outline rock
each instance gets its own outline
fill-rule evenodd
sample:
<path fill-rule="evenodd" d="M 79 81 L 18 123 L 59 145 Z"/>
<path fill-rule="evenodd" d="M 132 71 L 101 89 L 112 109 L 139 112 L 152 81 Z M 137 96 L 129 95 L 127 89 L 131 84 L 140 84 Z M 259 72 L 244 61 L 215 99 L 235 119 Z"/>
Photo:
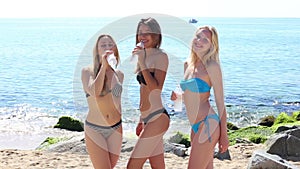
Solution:
<path fill-rule="evenodd" d="M 241 138 L 236 138 L 236 143 L 249 143 L 247 144 L 253 143 L 251 141 Z"/>
<path fill-rule="evenodd" d="M 267 147 L 267 151 L 268 153 L 277 155 L 285 159 L 290 160 L 296 161 L 300 161 L 300 128 L 295 128 L 297 129 L 293 129 L 289 130 L 276 134 L 269 138 L 269 139 L 266 143 Z"/>
<path fill-rule="evenodd" d="M 84 131 L 83 126 L 84 124 L 80 121 L 68 116 L 62 116 L 61 118 L 60 116 L 58 123 L 53 127 L 55 128 L 59 128 L 68 130 L 73 131 L 80 131 L 78 132 Z"/>
<path fill-rule="evenodd" d="M 287 134 L 295 136 L 295 137 L 300 138 L 300 127 L 298 126 L 292 126 L 294 127 L 290 130 L 286 132 Z"/>
<path fill-rule="evenodd" d="M 222 153 L 220 153 L 218 148 L 215 148 L 214 157 L 215 158 L 219 159 L 220 160 L 231 160 L 231 157 L 228 149 L 226 152 Z"/>
<path fill-rule="evenodd" d="M 185 148 L 185 145 L 181 144 L 173 143 L 165 142 L 164 145 L 164 151 L 167 152 L 171 152 L 176 155 L 182 157 L 187 156 L 187 154 L 188 148 Z"/>
<path fill-rule="evenodd" d="M 75 152 L 85 154 L 87 154 L 86 146 L 85 141 L 84 135 L 83 133 L 80 133 L 69 136 L 69 138 L 52 145 L 49 146 L 46 150 L 46 151 L 53 152 Z M 133 140 L 129 141 L 125 139 L 123 139 L 122 143 L 122 147 L 121 152 L 130 152 L 133 150 L 135 143 Z"/>
<path fill-rule="evenodd" d="M 276 155 L 272 155 L 267 153 L 263 150 L 258 150 L 254 151 L 253 155 L 250 160 L 248 165 L 247 169 L 297 169 L 298 167 L 292 165 L 278 156 Z"/>
<path fill-rule="evenodd" d="M 180 132 L 176 132 L 176 134 L 172 136 L 168 139 L 168 142 L 173 143 L 181 144 L 185 145 L 186 148 L 191 146 L 190 136 L 187 134 L 182 133 Z"/>
<path fill-rule="evenodd" d="M 123 137 L 122 146 L 121 152 L 131 152 L 133 149 L 135 145 L 135 142 L 132 140 L 130 140 L 130 141 L 124 138 Z"/>
<path fill-rule="evenodd" d="M 238 130 L 239 128 L 235 125 L 233 123 L 227 122 L 227 128 L 230 130 Z"/>
<path fill-rule="evenodd" d="M 73 152 L 78 153 L 87 154 L 87 152 L 85 144 L 84 134 L 82 132 L 80 135 L 76 135 L 72 136 L 67 140 L 59 142 L 53 145 L 50 145 L 47 151 L 52 152 Z"/>
<path fill-rule="evenodd" d="M 286 140 L 288 136 L 287 134 L 275 134 L 267 140 L 266 144 L 267 150 L 267 152 L 271 154 L 275 154 L 280 156 L 284 158 L 287 157 Z"/>
<path fill-rule="evenodd" d="M 275 133 L 279 133 L 285 131 L 297 128 L 297 126 L 291 126 L 293 127 L 289 126 L 282 126 L 278 127 L 276 131 L 275 132 Z"/>
<path fill-rule="evenodd" d="M 289 135 L 286 141 L 287 149 L 287 159 L 289 159 L 295 161 L 300 161 L 300 140 L 299 138 L 292 135 Z"/>
<path fill-rule="evenodd" d="M 275 118 L 275 117 L 271 115 L 266 117 L 265 117 L 261 119 L 261 120 L 258 124 L 258 125 L 270 127 L 274 124 Z"/>

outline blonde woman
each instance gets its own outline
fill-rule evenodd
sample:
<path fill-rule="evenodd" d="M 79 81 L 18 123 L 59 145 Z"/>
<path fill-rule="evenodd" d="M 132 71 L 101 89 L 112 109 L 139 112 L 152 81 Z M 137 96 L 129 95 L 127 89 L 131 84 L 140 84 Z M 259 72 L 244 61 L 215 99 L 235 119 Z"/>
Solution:
<path fill-rule="evenodd" d="M 93 65 L 82 69 L 82 83 L 84 92 L 85 92 L 89 110 L 86 119 L 84 128 L 85 132 L 85 139 L 87 150 L 93 165 L 96 169 L 100 168 L 107 169 L 113 168 L 117 163 L 121 149 L 122 141 L 122 131 L 121 108 L 121 101 L 122 85 L 124 74 L 119 70 L 115 69 L 115 67 L 110 65 L 107 60 L 109 55 L 116 57 L 117 65 L 120 61 L 118 49 L 114 40 L 110 35 L 100 35 L 94 48 L 93 55 Z"/>
<path fill-rule="evenodd" d="M 190 169 L 213 169 L 213 162 L 214 148 L 218 142 L 220 152 L 225 152 L 228 148 L 229 144 L 227 132 L 227 126 L 226 111 L 224 101 L 222 74 L 219 59 L 219 50 L 218 35 L 216 29 L 210 26 L 205 26 L 198 29 L 192 42 L 190 58 L 184 63 L 184 80 L 181 81 L 180 85 L 185 94 L 183 96 L 186 107 L 186 111 L 191 127 L 191 152 L 188 167 Z M 217 114 L 209 102 L 211 88 L 213 88 L 217 111 Z M 176 93 L 172 92 L 171 100 L 176 100 Z"/>
<path fill-rule="evenodd" d="M 163 141 L 163 137 L 169 126 L 170 118 L 168 113 L 164 107 L 162 101 L 161 94 L 165 79 L 168 67 L 168 55 L 160 49 L 162 37 L 160 27 L 157 21 L 153 18 L 147 18 L 145 19 L 141 19 L 137 26 L 136 39 L 136 45 L 140 42 L 144 43 L 143 47 L 139 46 L 134 49 L 133 53 L 138 55 L 137 72 L 137 80 L 140 85 L 140 102 L 139 106 L 140 112 L 140 121 L 137 126 L 136 133 L 139 137 L 127 165 L 127 168 L 132 169 L 142 169 L 145 162 L 148 158 L 152 168 L 165 168 Z"/>

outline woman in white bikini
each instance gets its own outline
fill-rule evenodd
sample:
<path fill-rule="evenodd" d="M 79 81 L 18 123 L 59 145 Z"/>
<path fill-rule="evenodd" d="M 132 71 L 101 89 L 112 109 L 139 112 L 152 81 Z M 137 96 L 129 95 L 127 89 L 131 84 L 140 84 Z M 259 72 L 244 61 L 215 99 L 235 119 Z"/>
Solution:
<path fill-rule="evenodd" d="M 83 88 L 86 95 L 89 110 L 87 116 L 84 127 L 85 133 L 85 140 L 88 153 L 95 169 L 99 168 L 112 169 L 117 163 L 121 149 L 122 143 L 122 131 L 121 108 L 121 101 L 122 85 L 124 74 L 120 71 L 109 65 L 107 59 L 109 55 L 115 55 L 117 62 L 117 66 L 120 61 L 119 54 L 116 44 L 110 35 L 100 35 L 94 48 L 93 55 L 93 65 L 83 68 L 81 76 Z"/>

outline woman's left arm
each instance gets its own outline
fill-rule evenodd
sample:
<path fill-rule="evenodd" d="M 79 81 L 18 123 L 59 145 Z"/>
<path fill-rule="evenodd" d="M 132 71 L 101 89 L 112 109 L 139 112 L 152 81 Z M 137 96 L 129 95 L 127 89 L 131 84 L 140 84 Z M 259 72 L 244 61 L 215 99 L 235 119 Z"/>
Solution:
<path fill-rule="evenodd" d="M 220 118 L 220 132 L 219 148 L 220 152 L 224 152 L 228 149 L 229 143 L 227 132 L 227 116 L 226 109 L 224 101 L 224 97 L 223 84 L 221 68 L 219 64 L 220 63 L 214 62 L 210 63 L 209 62 L 208 68 L 207 68 L 214 92 L 215 99 L 218 113 Z"/>
<path fill-rule="evenodd" d="M 169 62 L 168 59 L 168 57 L 166 53 L 162 53 L 158 56 L 154 56 L 158 58 L 155 63 L 154 72 L 154 78 L 150 73 L 149 67 L 148 69 L 146 65 L 146 63 L 140 65 L 142 73 L 147 84 L 146 87 L 150 90 L 156 89 L 160 89 L 160 91 L 163 87 L 164 82 L 165 80 Z"/>

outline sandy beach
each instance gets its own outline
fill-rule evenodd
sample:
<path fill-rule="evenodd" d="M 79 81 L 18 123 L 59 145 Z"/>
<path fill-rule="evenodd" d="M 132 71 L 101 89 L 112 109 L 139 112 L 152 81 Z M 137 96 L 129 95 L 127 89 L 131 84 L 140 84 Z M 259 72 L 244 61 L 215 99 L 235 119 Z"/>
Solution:
<path fill-rule="evenodd" d="M 25 168 L 36 169 L 46 169 L 51 168 L 62 169 L 69 168 L 88 169 L 92 169 L 93 167 L 88 155 L 86 154 L 74 153 L 66 152 L 62 153 L 50 152 L 34 150 L 17 150 L 7 149 L 0 151 L 0 168 L 11 169 L 21 169 Z M 214 161 L 214 168 L 219 169 L 223 168 L 232 169 L 246 169 L 248 164 L 249 159 L 251 156 L 253 151 L 257 149 L 261 149 L 265 146 L 261 144 L 238 144 L 229 147 L 230 154 L 232 160 L 224 160 L 222 161 L 215 158 Z M 183 169 L 187 168 L 188 161 L 189 157 L 179 157 L 176 155 L 169 153 L 165 153 L 166 169 Z M 126 168 L 126 164 L 131 153 L 127 152 L 125 153 L 121 153 L 121 155 L 117 165 L 115 168 L 120 169 Z M 145 162 L 144 168 L 150 168 L 149 162 Z M 300 162 L 298 165 L 300 166 Z"/>
<path fill-rule="evenodd" d="M 125 77 L 128 81 L 124 85 L 124 98 L 122 102 L 124 133 L 131 136 L 139 119 L 139 111 L 137 110 L 139 99 L 138 83 L 135 78 L 133 65 L 129 61 L 135 42 L 134 37 L 127 34 L 122 37 L 124 23 L 127 29 L 132 26 L 125 24 L 123 17 L 49 18 L 24 18 L 4 18 L 0 20 L 1 36 L 0 40 L 1 54 L 0 117 L 0 169 L 19 168 L 93 168 L 88 155 L 71 152 L 57 153 L 59 152 L 38 151 L 34 149 L 48 137 L 58 137 L 62 135 L 69 135 L 69 132 L 52 129 L 60 116 L 71 116 L 84 120 L 87 110 L 86 98 L 82 89 L 81 78 L 81 68 L 91 63 L 92 46 L 89 44 L 94 44 L 92 36 L 106 29 L 108 25 L 117 24 L 116 29 L 106 30 L 114 33 L 118 33 L 117 40 L 121 58 L 120 69 L 129 72 Z M 299 39 L 300 18 L 291 18 L 221 17 L 201 17 L 194 26 L 215 25 L 220 33 L 222 71 L 224 71 L 224 83 L 226 108 L 228 115 L 228 121 L 240 127 L 246 127 L 258 123 L 260 118 L 285 112 L 289 113 L 300 110 L 299 89 L 299 69 L 300 59 L 295 59 L 295 54 L 300 54 Z M 168 17 L 161 22 L 163 33 L 166 37 L 161 47 L 169 54 L 170 64 L 162 96 L 164 104 L 171 114 L 171 124 L 168 135 L 178 130 L 184 133 L 189 133 L 190 125 L 185 113 L 172 112 L 174 103 L 170 99 L 170 94 L 183 77 L 183 63 L 190 54 L 190 40 L 188 36 L 194 34 L 185 34 L 185 25 L 179 24 L 175 26 L 168 21 Z M 253 151 L 259 149 L 264 145 L 245 145 L 240 144 L 229 147 L 229 151 L 232 160 L 214 160 L 214 168 L 237 168 L 241 169 L 246 168 Z M 167 168 L 187 168 L 188 156 L 183 158 L 167 152 L 165 156 Z M 122 153 L 116 168 L 125 168 L 130 152 Z M 177 38 L 179 32 L 185 37 Z M 178 19 L 188 20 L 184 16 Z M 147 162 L 144 168 L 150 168 Z M 180 31 L 173 30 L 173 28 L 180 28 Z M 132 36 L 136 30 L 132 30 Z"/>

